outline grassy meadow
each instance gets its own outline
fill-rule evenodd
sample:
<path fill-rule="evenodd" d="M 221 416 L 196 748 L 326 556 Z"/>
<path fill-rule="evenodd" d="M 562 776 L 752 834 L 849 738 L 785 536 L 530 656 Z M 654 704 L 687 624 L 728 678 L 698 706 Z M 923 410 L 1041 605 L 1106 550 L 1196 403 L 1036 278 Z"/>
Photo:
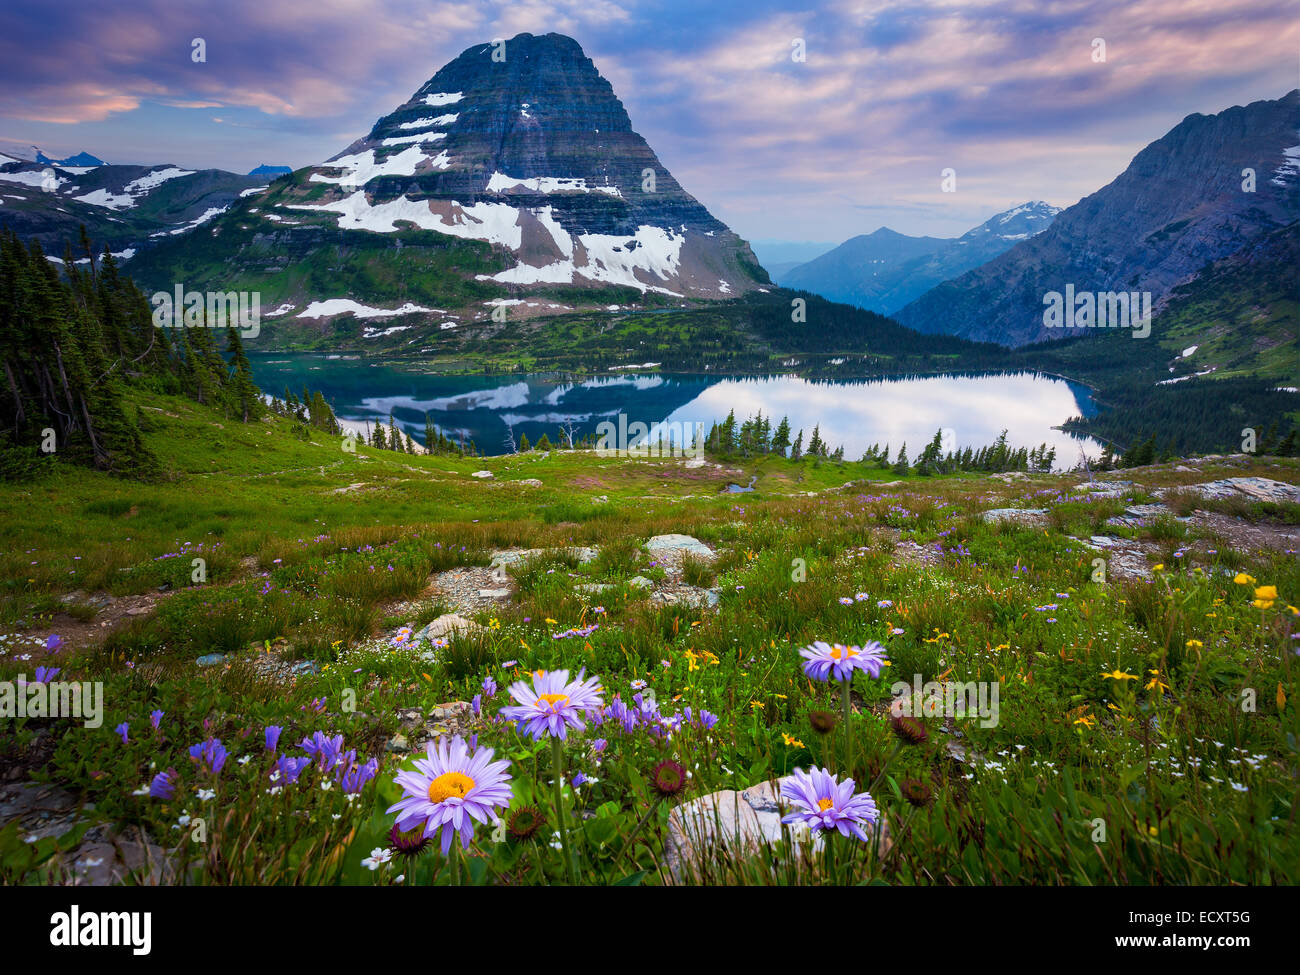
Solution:
<path fill-rule="evenodd" d="M 18 820 L 0 828 L 0 883 L 66 881 L 73 851 L 96 823 L 138 827 L 165 853 L 169 882 L 205 884 L 877 883 L 894 884 L 1264 884 L 1296 881 L 1300 567 L 1291 544 L 1269 547 L 1177 518 L 1199 507 L 1262 533 L 1294 531 L 1298 506 L 1199 501 L 1175 490 L 1169 517 L 1106 525 L 1153 490 L 1243 475 L 1300 483 L 1300 461 L 1242 458 L 1146 467 L 1105 475 L 1134 482 L 1121 499 L 1083 490 L 1083 475 L 901 477 L 853 463 L 768 458 L 688 468 L 680 458 L 618 458 L 565 450 L 476 459 L 343 449 L 340 440 L 276 416 L 241 425 L 185 399 L 130 393 L 140 426 L 164 473 L 145 483 L 57 464 L 32 482 L 0 485 L 0 682 L 56 666 L 61 680 L 103 682 L 103 723 L 36 717 L 6 719 L 0 773 L 56 785 L 90 804 L 64 834 L 35 839 Z M 668 846 L 673 808 L 718 790 L 742 790 L 810 766 L 825 767 L 869 790 L 888 827 L 887 844 L 838 835 L 815 849 L 793 833 L 775 846 L 724 844 L 675 864 Z M 438 720 L 459 701 L 455 730 L 509 763 L 510 802 L 449 853 L 394 832 L 395 775 L 423 755 L 423 719 Z M 500 718 L 510 684 L 536 671 L 598 677 L 606 711 L 554 747 Z M 902 733 L 888 713 L 893 682 L 996 683 L 998 720 L 926 716 Z M 885 648 L 879 678 L 859 671 L 848 689 L 808 678 L 798 651 L 816 641 Z M 714 553 L 682 564 L 683 583 L 716 594 L 716 606 L 654 598 L 669 570 L 643 543 L 668 532 L 694 536 Z M 435 579 L 487 569 L 498 552 L 530 549 L 497 573 L 509 597 L 463 606 Z M 1142 571 L 1113 571 L 1087 539 L 1105 534 L 1146 555 Z M 479 625 L 436 644 L 413 639 L 422 626 L 454 610 Z M 981 510 L 1042 508 L 1037 519 L 985 520 Z M 720 492 L 757 474 L 754 493 Z"/>

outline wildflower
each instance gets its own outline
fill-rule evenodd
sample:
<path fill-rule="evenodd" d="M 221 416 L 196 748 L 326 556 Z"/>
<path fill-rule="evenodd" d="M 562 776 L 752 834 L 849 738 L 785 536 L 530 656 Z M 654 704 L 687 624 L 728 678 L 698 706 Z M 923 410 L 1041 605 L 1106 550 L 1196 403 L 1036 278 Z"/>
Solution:
<path fill-rule="evenodd" d="M 60 668 L 36 667 L 33 677 L 33 682 L 37 684 L 44 684 L 52 681 L 57 674 L 62 670 Z"/>
<path fill-rule="evenodd" d="M 545 818 L 537 807 L 529 805 L 518 808 L 509 818 L 507 824 L 507 830 L 510 836 L 517 840 L 524 840 L 531 839 L 545 824 Z"/>
<path fill-rule="evenodd" d="M 846 779 L 841 783 L 825 769 L 812 769 L 808 774 L 797 768 L 782 785 L 781 796 L 795 807 L 795 811 L 782 818 L 783 823 L 801 822 L 814 831 L 835 829 L 845 836 L 852 835 L 865 842 L 868 838 L 862 826 L 876 824 L 880 814 L 872 797 L 866 793 L 854 794 L 854 780 Z"/>
<path fill-rule="evenodd" d="M 52 634 L 47 638 L 45 645 L 46 652 L 56 652 L 64 643 L 63 639 L 58 635 Z"/>
<path fill-rule="evenodd" d="M 1238 573 L 1234 578 L 1234 583 L 1240 585 L 1253 585 L 1257 580 L 1253 577 L 1244 573 Z"/>
<path fill-rule="evenodd" d="M 316 759 L 320 770 L 325 771 L 334 767 L 342 758 L 343 740 L 342 734 L 331 737 L 326 736 L 322 731 L 317 731 L 311 736 L 306 738 L 299 744 L 303 749 Z"/>
<path fill-rule="evenodd" d="M 441 851 L 444 856 L 449 852 L 454 835 L 458 833 L 463 848 L 468 848 L 473 835 L 473 822 L 488 823 L 496 807 L 508 808 L 512 797 L 507 761 L 492 762 L 494 751 L 488 747 L 473 752 L 460 736 L 428 743 L 426 757 L 415 760 L 415 771 L 399 771 L 394 781 L 408 793 L 386 811 L 397 814 L 396 825 L 404 830 L 410 830 L 423 821 L 425 836 L 431 837 L 441 830 Z"/>
<path fill-rule="evenodd" d="M 899 714 L 891 714 L 890 721 L 891 729 L 900 740 L 908 743 L 918 745 L 924 743 L 928 738 L 928 731 L 923 723 L 915 717 Z"/>
<path fill-rule="evenodd" d="M 205 772 L 212 775 L 218 774 L 228 757 L 228 752 L 217 738 L 210 738 L 204 742 L 191 746 L 189 752 L 191 759 L 199 763 Z"/>
<path fill-rule="evenodd" d="M 856 601 L 864 601 L 869 598 L 869 594 L 865 592 L 859 592 L 855 594 L 854 599 Z"/>
<path fill-rule="evenodd" d="M 671 797 L 679 794 L 685 790 L 687 784 L 688 776 L 684 767 L 671 759 L 664 759 L 654 765 L 651 772 L 651 784 L 653 788 L 660 796 Z"/>
<path fill-rule="evenodd" d="M 293 784 L 297 782 L 301 774 L 311 763 L 311 759 L 306 757 L 298 757 L 282 756 L 277 759 L 275 770 L 271 772 L 271 780 L 277 782 L 282 781 L 286 784 Z"/>
<path fill-rule="evenodd" d="M 576 680 L 569 682 L 569 670 L 539 672 L 534 675 L 531 687 L 521 681 L 511 684 L 507 691 L 519 704 L 501 709 L 500 715 L 517 722 L 521 733 L 529 733 L 536 741 L 547 734 L 564 740 L 569 727 L 581 731 L 585 726 L 582 718 L 598 712 L 603 705 L 598 677 L 584 679 L 585 670 L 580 671 Z"/>
<path fill-rule="evenodd" d="M 406 644 L 410 641 L 413 631 L 410 626 L 402 626 L 396 633 L 390 642 L 395 648 Z"/>
<path fill-rule="evenodd" d="M 1145 686 L 1144 689 L 1149 691 L 1153 690 L 1162 691 L 1168 690 L 1169 686 L 1160 679 L 1159 669 L 1148 670 L 1152 677 Z"/>
<path fill-rule="evenodd" d="M 1117 681 L 1128 680 L 1136 680 L 1141 679 L 1136 675 L 1129 674 L 1116 668 L 1113 672 L 1100 674 L 1103 678 Z"/>
<path fill-rule="evenodd" d="M 854 605 L 854 599 L 850 597 L 840 597 L 838 601 L 841 605 L 849 606 Z"/>
<path fill-rule="evenodd" d="M 129 740 L 129 723 L 123 722 L 114 729 L 115 733 L 121 736 L 123 743 L 127 744 Z"/>
<path fill-rule="evenodd" d="M 1264 609 L 1270 608 L 1278 597 L 1276 586 L 1270 585 L 1255 588 L 1254 593 L 1255 598 L 1251 605 L 1256 608 Z"/>
<path fill-rule="evenodd" d="M 279 739 L 284 729 L 280 726 L 271 725 L 264 729 L 265 750 L 273 752 L 277 749 Z"/>
<path fill-rule="evenodd" d="M 371 851 L 370 856 L 362 859 L 361 864 L 373 872 L 381 866 L 387 865 L 393 856 L 393 851 L 385 848 L 376 848 Z"/>
<path fill-rule="evenodd" d="M 831 677 L 839 681 L 852 680 L 853 670 L 861 670 L 873 677 L 879 677 L 881 667 L 884 663 L 884 649 L 877 641 L 870 641 L 863 647 L 833 644 L 817 641 L 809 647 L 800 650 L 800 655 L 806 658 L 803 668 L 808 677 L 824 682 Z"/>
<path fill-rule="evenodd" d="M 161 720 L 166 713 L 161 710 L 155 710 L 150 713 L 150 722 L 153 729 L 158 731 Z"/>
<path fill-rule="evenodd" d="M 216 794 L 215 790 L 209 789 L 200 789 L 196 791 L 196 797 L 201 801 L 208 801 L 215 798 Z"/>
<path fill-rule="evenodd" d="M 886 599 L 877 601 L 877 608 L 889 608 L 894 605 L 892 600 Z"/>
<path fill-rule="evenodd" d="M 147 793 L 153 798 L 165 800 L 170 800 L 174 797 L 176 784 L 179 777 L 174 769 L 169 768 L 168 770 L 158 773 L 152 780 Z"/>
<path fill-rule="evenodd" d="M 633 680 L 630 685 L 633 690 L 639 691 L 645 689 L 648 685 L 646 681 L 642 680 Z"/>
<path fill-rule="evenodd" d="M 358 795 L 368 782 L 378 772 L 378 760 L 373 758 L 363 764 L 359 765 L 352 761 L 348 761 L 345 766 L 339 766 L 343 771 L 338 776 L 341 789 L 345 795 Z"/>
<path fill-rule="evenodd" d="M 482 682 L 482 691 L 483 695 L 490 699 L 497 693 L 498 686 L 495 680 L 490 675 Z"/>
<path fill-rule="evenodd" d="M 782 733 L 783 744 L 787 746 L 801 748 L 805 747 L 803 742 L 798 739 L 793 737 L 786 733 Z"/>

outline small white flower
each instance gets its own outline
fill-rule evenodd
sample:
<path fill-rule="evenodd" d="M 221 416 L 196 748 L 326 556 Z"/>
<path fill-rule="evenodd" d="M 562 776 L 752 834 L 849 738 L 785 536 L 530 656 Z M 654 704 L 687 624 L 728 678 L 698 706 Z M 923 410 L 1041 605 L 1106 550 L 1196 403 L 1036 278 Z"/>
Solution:
<path fill-rule="evenodd" d="M 208 789 L 199 789 L 196 793 L 197 798 L 201 801 L 208 801 L 214 798 L 216 794 L 214 790 Z"/>

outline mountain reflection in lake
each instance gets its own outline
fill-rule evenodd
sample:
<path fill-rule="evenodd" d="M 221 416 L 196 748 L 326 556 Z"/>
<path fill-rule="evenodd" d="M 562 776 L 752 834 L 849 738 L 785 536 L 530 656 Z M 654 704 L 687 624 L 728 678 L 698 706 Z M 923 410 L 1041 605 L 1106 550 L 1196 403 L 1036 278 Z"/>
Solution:
<path fill-rule="evenodd" d="M 1096 413 L 1086 387 L 1038 374 L 957 375 L 837 381 L 813 381 L 786 376 L 716 378 L 690 375 L 624 375 L 569 381 L 558 375 L 466 376 L 419 375 L 387 364 L 307 355 L 290 355 L 253 359 L 254 376 L 263 390 L 283 397 L 283 390 L 320 389 L 337 414 L 349 426 L 393 417 L 416 441 L 423 442 L 425 414 L 449 437 L 473 441 L 484 454 L 504 454 L 508 429 L 534 443 L 544 434 L 557 442 L 562 427 L 570 424 L 576 437 L 596 433 L 600 422 L 645 423 L 657 441 L 656 423 L 679 424 L 680 430 L 724 420 L 731 409 L 739 422 L 761 410 L 775 424 L 788 415 L 793 433 L 803 428 L 805 446 L 815 425 L 832 449 L 843 444 L 846 459 L 855 460 L 872 444 L 890 445 L 892 458 L 905 441 L 913 458 L 940 428 L 946 430 L 945 445 L 977 447 L 992 443 L 1004 428 L 1013 447 L 1056 446 L 1058 465 L 1074 466 L 1081 445 L 1095 457 L 1101 446 L 1051 428 L 1072 416 Z"/>

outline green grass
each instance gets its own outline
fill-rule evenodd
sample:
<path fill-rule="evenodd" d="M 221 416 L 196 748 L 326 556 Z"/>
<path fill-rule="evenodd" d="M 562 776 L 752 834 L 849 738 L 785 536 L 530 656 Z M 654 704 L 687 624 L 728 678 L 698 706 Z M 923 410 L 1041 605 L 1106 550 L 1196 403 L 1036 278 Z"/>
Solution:
<path fill-rule="evenodd" d="M 98 729 L 50 719 L 17 719 L 0 747 L 0 763 L 23 763 L 40 730 L 54 735 L 54 756 L 29 772 L 83 794 L 105 821 L 137 823 L 178 853 L 185 878 L 196 883 L 392 883 L 450 883 L 454 865 L 434 852 L 371 872 L 360 861 L 388 841 L 394 776 L 405 756 L 386 750 L 404 710 L 473 699 L 489 676 L 502 688 L 538 669 L 584 669 L 626 702 L 643 680 L 665 713 L 711 711 L 716 728 L 686 722 L 670 737 L 606 725 L 571 734 L 564 761 L 593 781 L 564 793 L 580 879 L 588 883 L 666 883 L 665 826 L 672 805 L 717 789 L 743 788 L 816 762 L 873 788 L 896 842 L 888 855 L 837 840 L 829 857 L 788 846 L 773 858 L 720 854 L 686 872 L 707 883 L 1148 884 L 1294 882 L 1300 847 L 1294 830 L 1298 700 L 1291 605 L 1300 597 L 1300 570 L 1293 555 L 1197 545 L 1184 523 L 1158 518 L 1140 531 L 1166 565 L 1148 581 L 1092 581 L 1095 552 L 1083 545 L 1123 504 L 1076 498 L 1069 475 L 1043 475 L 1012 483 L 978 477 L 904 478 L 849 463 L 736 462 L 761 488 L 742 497 L 711 494 L 675 460 L 622 460 L 578 452 L 468 460 L 342 450 L 338 441 L 276 419 L 244 427 L 182 400 L 140 396 L 135 404 L 158 419 L 147 436 L 167 471 L 157 483 L 134 483 L 56 465 L 39 480 L 0 487 L 0 598 L 5 632 L 0 681 L 32 673 L 44 636 L 87 620 L 94 593 L 151 596 L 157 607 L 61 658 L 66 676 L 104 682 L 105 718 Z M 565 866 L 553 849 L 549 748 L 487 719 L 507 702 L 499 690 L 467 730 L 512 765 L 515 810 L 534 805 L 548 821 L 535 839 L 510 838 L 481 825 L 459 876 L 472 883 L 563 883 Z M 430 655 L 393 637 L 449 609 L 428 587 L 437 572 L 486 566 L 494 550 L 519 547 L 546 551 L 508 567 L 515 596 L 471 615 L 484 629 Z M 380 773 L 354 801 L 314 783 L 270 793 L 262 728 L 283 726 L 282 752 L 317 730 L 342 735 L 359 759 L 380 759 Z M 926 743 L 896 749 L 885 714 L 893 681 L 1000 681 L 998 724 L 930 721 Z M 813 712 L 840 713 L 839 690 L 805 678 L 797 650 L 815 640 L 885 644 L 890 666 L 853 684 L 852 737 L 817 732 Z M 714 561 L 686 563 L 686 582 L 717 589 L 716 611 L 660 603 L 626 580 L 666 577 L 642 546 L 650 535 L 690 533 L 716 549 Z M 0 830 L 0 882 L 49 881 L 61 840 L 30 845 L 12 827 Z M 1050 509 L 1045 527 L 984 523 L 978 511 L 1017 502 Z M 652 768 L 668 758 L 691 769 L 686 795 L 664 799 L 650 787 Z M 232 753 L 220 776 L 206 778 L 188 758 L 190 745 L 217 736 Z M 180 773 L 182 790 L 170 803 L 131 794 L 169 766 Z M 1300 481 L 1300 464 L 1204 469 L 1204 479 L 1247 473 Z M 264 672 L 268 648 L 317 665 L 286 680 Z M 1260 609 L 1238 571 L 1277 588 L 1280 599 Z M 183 813 L 205 820 L 203 843 L 171 828 Z M 1250 509 L 1256 526 L 1288 524 L 1289 508 Z M 1171 470 L 1149 469 L 1141 488 L 1179 483 Z M 524 492 L 503 482 L 526 475 L 544 483 Z M 922 782 L 932 798 L 915 806 L 904 795 Z M 197 668 L 198 655 L 226 653 L 220 666 Z M 576 547 L 597 546 L 596 558 L 581 563 Z M 1193 504 L 1188 494 L 1173 494 L 1177 514 Z M 159 733 L 148 725 L 152 710 L 166 712 Z M 486 466 L 496 477 L 486 484 L 469 476 Z M 111 729 L 129 722 L 126 745 Z"/>

